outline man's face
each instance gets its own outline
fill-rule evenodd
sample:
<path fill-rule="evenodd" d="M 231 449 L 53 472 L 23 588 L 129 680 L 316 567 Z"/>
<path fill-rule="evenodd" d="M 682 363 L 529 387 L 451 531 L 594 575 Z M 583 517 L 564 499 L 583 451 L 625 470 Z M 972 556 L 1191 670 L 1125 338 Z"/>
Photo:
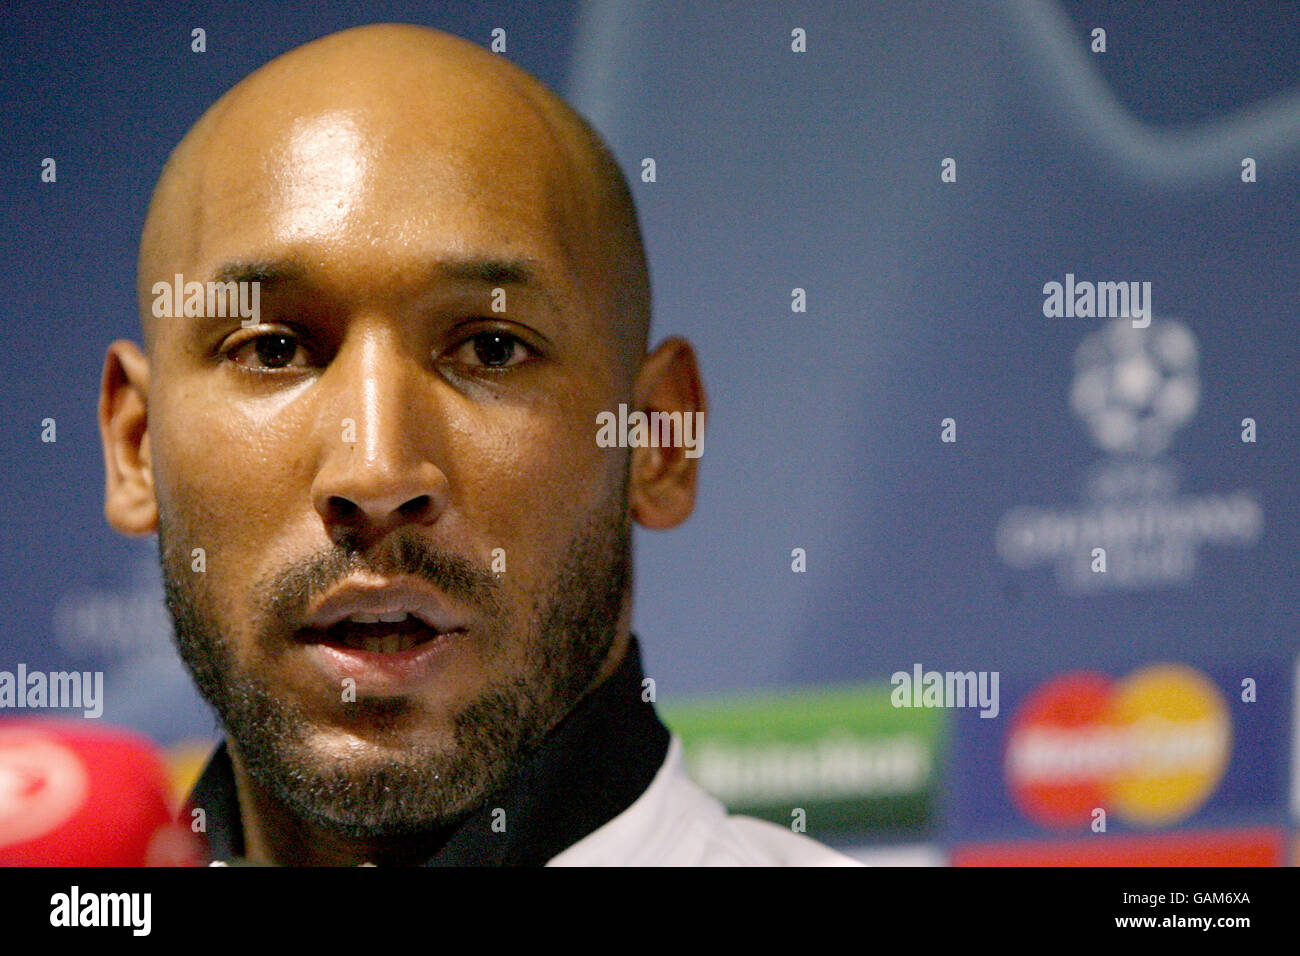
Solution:
<path fill-rule="evenodd" d="M 492 109 L 491 102 L 447 94 L 421 122 L 394 100 L 293 111 L 248 109 L 210 134 L 195 173 L 197 207 L 171 265 L 189 281 L 260 280 L 260 324 L 244 329 L 239 317 L 157 318 L 150 356 L 148 435 L 166 589 L 183 655 L 231 734 L 237 754 L 254 777 L 305 816 L 355 834 L 399 833 L 433 826 L 478 801 L 599 676 L 626 625 L 629 578 L 628 460 L 626 452 L 596 447 L 595 414 L 629 398 L 626 363 L 599 292 L 603 278 L 581 232 L 580 195 L 540 121 Z"/>

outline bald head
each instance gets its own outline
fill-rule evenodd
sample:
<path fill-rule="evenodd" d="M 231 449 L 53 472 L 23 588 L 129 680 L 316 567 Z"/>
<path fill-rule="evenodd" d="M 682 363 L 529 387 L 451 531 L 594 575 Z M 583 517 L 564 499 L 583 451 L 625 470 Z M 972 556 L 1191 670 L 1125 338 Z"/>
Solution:
<path fill-rule="evenodd" d="M 374 25 L 347 30 L 304 45 L 263 66 L 229 91 L 197 122 L 170 156 L 153 194 L 139 253 L 138 291 L 147 349 L 155 340 L 152 287 L 179 273 L 202 280 L 219 257 L 245 243 L 240 255 L 310 257 L 355 246 L 388 245 L 392 252 L 473 255 L 492 242 L 512 242 L 511 234 L 488 237 L 484 230 L 523 221 L 543 225 L 558 260 L 566 264 L 576 307 L 604 317 L 633 365 L 644 355 L 650 308 L 647 268 L 634 205 L 623 174 L 602 141 L 580 116 L 531 75 L 471 42 L 431 29 L 408 25 Z M 492 223 L 467 224 L 456 249 L 415 249 L 429 234 L 463 218 L 455 206 L 490 205 Z"/>

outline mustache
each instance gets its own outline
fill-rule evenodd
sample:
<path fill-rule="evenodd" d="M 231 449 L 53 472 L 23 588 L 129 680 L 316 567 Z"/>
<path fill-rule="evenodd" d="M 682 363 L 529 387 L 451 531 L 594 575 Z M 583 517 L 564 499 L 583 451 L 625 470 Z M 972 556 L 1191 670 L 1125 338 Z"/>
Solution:
<path fill-rule="evenodd" d="M 488 616 L 497 616 L 500 611 L 498 575 L 459 556 L 409 538 L 401 538 L 374 554 L 368 555 L 345 546 L 336 546 L 295 562 L 256 589 L 259 604 L 271 620 L 290 622 L 302 620 L 315 599 L 348 577 L 361 572 L 389 578 L 404 575 L 421 578 L 452 599 L 463 603 Z"/>

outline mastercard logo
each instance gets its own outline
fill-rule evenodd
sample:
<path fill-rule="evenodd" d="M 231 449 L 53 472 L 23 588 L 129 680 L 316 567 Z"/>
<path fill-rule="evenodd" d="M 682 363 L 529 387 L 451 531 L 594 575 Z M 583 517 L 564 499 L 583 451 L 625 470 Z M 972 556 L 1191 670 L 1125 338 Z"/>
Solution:
<path fill-rule="evenodd" d="M 1016 712 L 1007 741 L 1004 765 L 1007 785 L 1014 802 L 1027 817 L 1042 825 L 1065 829 L 1091 824 L 1095 808 L 1134 824 L 1153 827 L 1171 825 L 1189 817 L 1209 799 L 1221 780 L 1229 758 L 1231 731 L 1227 707 L 1217 688 L 1195 669 L 1180 665 L 1160 664 L 1143 668 L 1118 681 L 1099 673 L 1075 672 L 1061 676 L 1040 687 Z"/>

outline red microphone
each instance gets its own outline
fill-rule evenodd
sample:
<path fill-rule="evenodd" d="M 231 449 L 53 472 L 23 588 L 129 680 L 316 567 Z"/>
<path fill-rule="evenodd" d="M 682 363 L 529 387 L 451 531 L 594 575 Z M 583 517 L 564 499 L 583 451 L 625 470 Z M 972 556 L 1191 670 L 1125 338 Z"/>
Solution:
<path fill-rule="evenodd" d="M 202 865 L 203 847 L 198 837 L 175 821 L 169 807 L 169 787 L 166 769 L 149 740 L 132 732 L 73 721 L 28 719 L 0 722 L 0 866 L 149 866 Z"/>

